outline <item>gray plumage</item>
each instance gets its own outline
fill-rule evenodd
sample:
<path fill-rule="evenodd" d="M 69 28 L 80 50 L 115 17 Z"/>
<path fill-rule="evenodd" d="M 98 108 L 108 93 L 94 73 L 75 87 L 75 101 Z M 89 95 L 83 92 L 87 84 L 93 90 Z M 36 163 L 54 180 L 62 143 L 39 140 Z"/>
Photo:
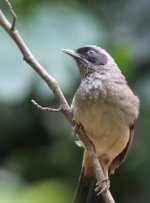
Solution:
<path fill-rule="evenodd" d="M 95 147 L 96 151 L 104 171 L 104 173 L 108 178 L 108 173 L 113 173 L 118 166 L 123 162 L 126 157 L 132 141 L 134 130 L 135 122 L 138 116 L 139 110 L 139 99 L 134 94 L 127 84 L 126 80 L 115 62 L 111 56 L 103 49 L 99 47 L 91 45 L 86 46 L 75 50 L 64 50 L 65 52 L 73 57 L 77 63 L 80 72 L 81 78 L 81 82 L 79 87 L 76 92 L 72 102 L 71 108 L 73 112 L 74 118 L 75 121 L 83 126 L 85 131 L 88 136 L 92 141 Z M 92 173 L 91 170 L 89 173 L 89 162 L 87 165 L 87 153 L 84 157 L 83 164 L 84 172 L 85 176 Z"/>

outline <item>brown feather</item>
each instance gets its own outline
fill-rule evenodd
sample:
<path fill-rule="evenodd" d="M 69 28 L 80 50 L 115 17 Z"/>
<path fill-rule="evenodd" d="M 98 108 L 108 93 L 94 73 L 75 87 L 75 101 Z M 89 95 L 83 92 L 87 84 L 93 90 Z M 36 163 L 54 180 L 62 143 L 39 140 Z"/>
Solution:
<path fill-rule="evenodd" d="M 116 168 L 118 168 L 121 163 L 124 162 L 124 161 L 126 158 L 132 143 L 134 133 L 135 127 L 135 121 L 130 127 L 129 125 L 130 133 L 129 140 L 124 150 L 112 161 L 109 171 L 110 174 L 113 174 Z"/>
<path fill-rule="evenodd" d="M 81 175 L 80 176 L 78 185 L 73 201 L 73 203 L 104 203 L 104 201 L 101 195 L 97 196 L 97 193 L 95 192 L 96 182 L 96 178 L 93 171 L 90 158 L 86 151 L 84 153 L 83 166 L 81 171 Z"/>

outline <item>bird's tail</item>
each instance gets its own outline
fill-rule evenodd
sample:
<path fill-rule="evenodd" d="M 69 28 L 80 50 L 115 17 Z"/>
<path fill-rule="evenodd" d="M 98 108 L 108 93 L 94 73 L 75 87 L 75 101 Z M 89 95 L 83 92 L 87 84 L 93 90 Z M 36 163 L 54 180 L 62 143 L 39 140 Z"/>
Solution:
<path fill-rule="evenodd" d="M 93 172 L 92 173 L 88 171 L 88 174 L 87 171 L 87 164 L 89 170 L 91 168 L 91 164 L 89 167 L 89 159 L 86 154 L 84 157 L 83 165 L 80 176 L 78 185 L 74 198 L 73 203 L 104 203 L 104 201 L 101 195 L 97 196 L 97 193 L 95 191 L 96 184 L 96 180 L 95 176 Z"/>

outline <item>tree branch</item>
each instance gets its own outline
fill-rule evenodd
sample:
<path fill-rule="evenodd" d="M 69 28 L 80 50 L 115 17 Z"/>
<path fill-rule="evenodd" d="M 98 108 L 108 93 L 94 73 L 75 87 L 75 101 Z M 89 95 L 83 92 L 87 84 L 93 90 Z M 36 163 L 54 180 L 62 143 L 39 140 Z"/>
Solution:
<path fill-rule="evenodd" d="M 12 32 L 13 31 L 15 27 L 17 17 L 14 11 L 13 10 L 11 5 L 9 1 L 7 0 L 3 0 L 6 2 L 6 6 L 7 5 L 10 12 L 12 16 L 13 20 L 11 28 Z"/>
<path fill-rule="evenodd" d="M 44 112 L 60 112 L 63 110 L 59 107 L 58 109 L 55 109 L 47 107 L 43 107 L 38 104 L 38 103 L 33 100 L 31 100 L 31 101 L 36 108 Z"/>
<path fill-rule="evenodd" d="M 33 55 L 23 40 L 21 36 L 15 27 L 16 17 L 16 16 L 8 0 L 3 0 L 6 2 L 10 12 L 13 18 L 13 23 L 11 24 L 6 18 L 2 11 L 0 9 L 0 24 L 2 27 L 8 34 L 11 37 L 18 47 L 23 55 L 23 59 L 31 66 L 46 83 L 53 92 L 59 102 L 60 106 L 59 109 L 56 110 L 48 108 L 42 107 L 36 103 L 37 102 L 32 101 L 37 108 L 44 111 L 62 111 L 65 116 L 71 125 L 74 127 L 76 124 L 73 120 L 73 116 L 70 108 L 59 86 L 56 81 L 43 67 Z M 100 181 L 104 180 L 104 176 L 103 171 L 97 156 L 93 143 L 90 141 L 83 128 L 80 128 L 78 132 L 78 136 L 81 141 L 82 141 L 88 152 L 91 158 L 92 163 L 95 173 L 97 181 L 98 182 L 102 182 Z M 104 199 L 106 203 L 115 203 L 111 194 L 109 190 L 107 190 L 102 193 Z"/>

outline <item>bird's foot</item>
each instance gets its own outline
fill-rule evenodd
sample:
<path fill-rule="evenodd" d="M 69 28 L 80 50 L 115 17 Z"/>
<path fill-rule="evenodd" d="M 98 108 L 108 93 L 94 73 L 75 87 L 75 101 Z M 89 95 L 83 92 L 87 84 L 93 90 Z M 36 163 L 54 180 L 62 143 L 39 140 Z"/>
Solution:
<path fill-rule="evenodd" d="M 77 135 L 79 130 L 82 126 L 80 123 L 77 123 L 72 129 L 72 133 L 70 134 L 74 135 Z"/>
<path fill-rule="evenodd" d="M 110 185 L 110 180 L 108 179 L 104 179 L 103 181 L 99 182 L 96 183 L 96 186 L 95 191 L 97 194 L 98 195 L 102 194 L 103 192 L 109 189 Z"/>

